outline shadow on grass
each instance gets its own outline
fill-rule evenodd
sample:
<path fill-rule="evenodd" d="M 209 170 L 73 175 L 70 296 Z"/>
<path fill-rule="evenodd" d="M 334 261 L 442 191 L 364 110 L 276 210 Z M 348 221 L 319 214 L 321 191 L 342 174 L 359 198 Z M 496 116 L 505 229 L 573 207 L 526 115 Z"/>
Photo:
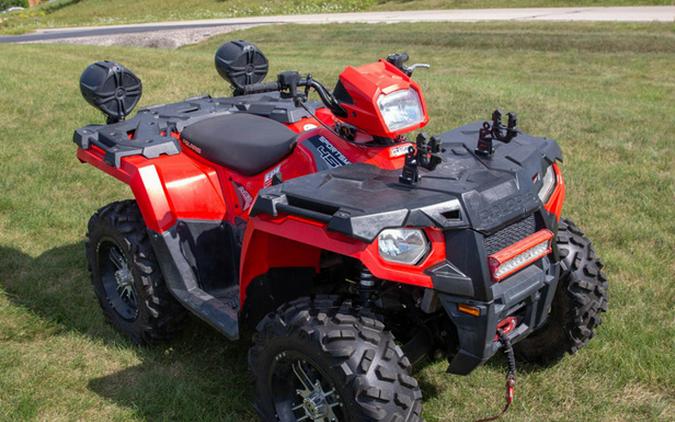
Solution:
<path fill-rule="evenodd" d="M 149 420 L 163 419 L 178 420 L 251 420 L 255 418 L 251 404 L 253 393 L 252 381 L 247 372 L 246 352 L 249 344 L 248 335 L 240 342 L 230 342 L 197 318 L 189 318 L 183 333 L 171 342 L 151 347 L 138 347 L 131 344 L 105 322 L 91 288 L 84 255 L 84 243 L 80 242 L 51 249 L 34 258 L 16 249 L 0 246 L 0 284 L 15 305 L 25 308 L 56 327 L 56 331 L 72 331 L 85 335 L 112 349 L 132 349 L 142 363 L 108 375 L 90 380 L 87 386 L 98 395 L 129 409 L 139 417 Z M 428 361 L 416 367 L 417 377 L 426 399 L 437 397 L 440 393 L 439 386 L 424 377 L 420 370 L 438 361 Z M 493 369 L 506 371 L 506 360 L 500 353 L 485 364 Z M 539 371 L 540 367 L 519 364 L 519 372 Z"/>
<path fill-rule="evenodd" d="M 161 350 L 139 350 L 143 363 L 90 381 L 88 387 L 100 396 L 131 409 L 139 416 L 147 420 L 254 420 L 252 402 L 253 394 L 252 381 L 247 373 L 246 356 L 246 346 L 234 343 L 224 344 L 225 340 L 219 339 L 215 332 L 207 333 L 208 327 L 197 327 L 199 321 L 186 327 L 192 331 Z"/>
<path fill-rule="evenodd" d="M 150 347 L 137 347 L 130 343 L 105 322 L 91 288 L 85 260 L 83 241 L 51 249 L 34 258 L 14 248 L 0 246 L 0 284 L 13 304 L 28 310 L 42 319 L 53 328 L 50 332 L 55 334 L 73 332 L 84 335 L 112 350 L 132 350 L 142 363 L 102 377 L 89 380 L 88 388 L 102 397 L 130 410 L 138 417 L 149 420 L 254 420 L 251 403 L 253 396 L 252 382 L 247 371 L 246 355 L 249 341 L 229 342 L 204 323 L 194 317 L 189 319 L 183 332 L 172 342 Z"/>

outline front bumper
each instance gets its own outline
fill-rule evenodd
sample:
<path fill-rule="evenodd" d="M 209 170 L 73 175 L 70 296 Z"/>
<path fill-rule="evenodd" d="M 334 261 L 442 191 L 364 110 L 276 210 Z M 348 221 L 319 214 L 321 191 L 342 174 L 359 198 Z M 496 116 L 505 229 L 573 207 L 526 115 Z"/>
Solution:
<path fill-rule="evenodd" d="M 507 334 L 512 343 L 516 343 L 540 327 L 546 321 L 556 289 L 560 271 L 555 244 L 550 254 L 499 282 L 493 282 L 487 264 L 487 255 L 495 248 L 487 236 L 472 230 L 460 230 L 446 233 L 447 251 L 447 260 L 430 271 L 439 300 L 453 326 L 455 351 L 449 354 L 449 373 L 467 374 L 494 355 L 502 347 L 496 336 L 499 323 L 509 317 L 515 317 L 518 324 Z M 544 227 L 554 229 L 555 222 L 540 214 L 533 220 L 529 220 L 530 227 L 525 231 L 534 231 Z M 475 316 L 460 312 L 459 305 L 466 305 L 479 309 L 481 314 Z M 519 230 L 523 228 L 524 224 L 518 223 L 512 226 Z M 497 247 L 507 246 L 508 241 Z M 516 236 L 527 236 L 526 232 Z"/>
<path fill-rule="evenodd" d="M 456 353 L 449 357 L 448 373 L 467 374 L 494 355 L 502 346 L 496 338 L 497 326 L 499 322 L 510 316 L 517 316 L 518 323 L 508 336 L 512 343 L 517 342 L 541 326 L 547 318 L 558 282 L 559 265 L 551 263 L 547 257 L 541 261 L 541 266 L 531 265 L 500 283 L 496 283 L 493 289 L 495 296 L 494 300 L 488 301 L 469 300 L 464 297 L 445 294 L 439 294 L 440 301 L 456 330 L 458 345 Z M 467 304 L 480 309 L 480 316 L 475 317 L 458 311 L 458 304 Z"/>

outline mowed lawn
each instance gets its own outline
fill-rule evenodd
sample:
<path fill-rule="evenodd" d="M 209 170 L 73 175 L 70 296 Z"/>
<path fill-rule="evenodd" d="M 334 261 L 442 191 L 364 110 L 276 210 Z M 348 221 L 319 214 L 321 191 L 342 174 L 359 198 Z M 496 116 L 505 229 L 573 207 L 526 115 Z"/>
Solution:
<path fill-rule="evenodd" d="M 467 9 L 486 8 L 539 7 L 560 7 L 583 6 L 591 7 L 653 5 L 672 5 L 672 0 L 186 0 L 52 0 L 32 9 L 14 13 L 4 16 L 0 15 L 0 33 L 19 33 L 46 27 L 80 26 L 218 18 L 224 18 L 265 15 L 280 15 L 366 11 L 442 9 L 462 8 Z"/>
<path fill-rule="evenodd" d="M 302 70 L 331 86 L 344 65 L 367 63 L 394 51 L 407 51 L 415 62 L 430 62 L 432 69 L 415 73 L 425 92 L 432 118 L 428 131 L 433 134 L 473 120 L 487 118 L 495 107 L 517 111 L 523 130 L 557 139 L 565 152 L 564 170 L 568 191 L 565 213 L 583 227 L 604 259 L 610 283 L 610 309 L 597 336 L 586 349 L 550 368 L 521 365 L 515 402 L 505 421 L 571 420 L 675 420 L 674 291 L 675 228 L 673 154 L 675 103 L 675 38 L 672 25 L 504 24 L 369 25 L 264 27 L 228 35 L 255 41 L 271 61 L 272 73 L 286 69 Z M 194 317 L 176 341 L 150 348 L 136 348 L 105 324 L 89 284 L 82 244 L 89 215 L 110 201 L 131 197 L 127 187 L 91 167 L 79 164 L 71 138 L 74 128 L 104 119 L 80 97 L 77 78 L 86 65 L 98 59 L 116 59 L 131 68 L 144 80 L 144 104 L 174 101 L 202 93 L 225 96 L 230 90 L 213 69 L 213 52 L 224 38 L 177 50 L 163 50 L 56 45 L 0 45 L 0 193 L 0 420 L 254 420 L 250 404 L 254 392 L 246 369 L 247 340 L 232 344 Z M 426 421 L 472 420 L 496 412 L 502 404 L 505 363 L 500 356 L 467 377 L 446 375 L 447 364 L 441 360 L 421 367 L 417 375 L 423 387 Z"/>

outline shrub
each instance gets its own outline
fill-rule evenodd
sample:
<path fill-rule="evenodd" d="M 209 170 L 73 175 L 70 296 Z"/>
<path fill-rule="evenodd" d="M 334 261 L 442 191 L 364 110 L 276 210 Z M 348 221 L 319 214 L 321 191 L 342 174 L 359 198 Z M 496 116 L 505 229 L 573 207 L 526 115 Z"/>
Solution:
<path fill-rule="evenodd" d="M 28 1 L 26 0 L 0 0 L 0 11 L 6 10 L 7 9 L 11 7 L 17 6 L 27 8 L 28 6 Z"/>

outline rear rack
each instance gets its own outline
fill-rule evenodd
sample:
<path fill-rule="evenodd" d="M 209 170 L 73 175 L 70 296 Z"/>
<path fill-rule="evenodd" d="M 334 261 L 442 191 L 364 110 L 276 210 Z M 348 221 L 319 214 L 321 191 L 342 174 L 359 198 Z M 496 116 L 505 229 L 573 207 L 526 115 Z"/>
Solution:
<path fill-rule="evenodd" d="M 305 108 L 296 107 L 290 99 L 282 98 L 277 94 L 256 94 L 229 98 L 213 98 L 205 96 L 191 98 L 179 103 L 154 106 L 142 109 L 132 119 L 107 125 L 90 125 L 76 130 L 72 139 L 81 149 L 88 150 L 92 144 L 104 151 L 104 162 L 119 169 L 123 157 L 139 155 L 149 159 L 156 158 L 162 155 L 174 155 L 181 152 L 180 143 L 171 133 L 180 133 L 185 127 L 198 121 L 219 115 L 241 112 L 259 115 L 284 123 L 294 123 L 309 115 Z M 315 101 L 306 105 L 312 110 L 320 106 Z"/>
<path fill-rule="evenodd" d="M 75 131 L 73 140 L 81 148 L 87 150 L 94 144 L 105 152 L 104 161 L 108 164 L 117 168 L 121 167 L 121 158 L 140 154 L 146 158 L 156 158 L 163 154 L 170 155 L 178 154 L 181 150 L 178 140 L 167 135 L 170 131 L 166 124 L 160 125 L 155 121 L 138 116 L 132 120 L 105 126 L 88 126 Z"/>

